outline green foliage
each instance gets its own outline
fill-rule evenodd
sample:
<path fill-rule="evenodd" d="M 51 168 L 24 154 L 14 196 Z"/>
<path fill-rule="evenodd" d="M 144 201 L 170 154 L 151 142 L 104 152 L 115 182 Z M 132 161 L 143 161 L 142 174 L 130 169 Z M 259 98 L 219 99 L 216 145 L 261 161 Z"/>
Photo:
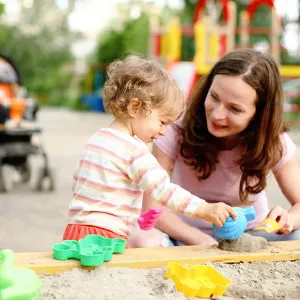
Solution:
<path fill-rule="evenodd" d="M 113 60 L 121 58 L 123 54 L 123 48 L 122 33 L 120 33 L 114 30 L 109 30 L 111 31 L 106 32 L 105 37 L 101 38 L 100 42 L 97 47 L 96 54 L 96 60 L 98 64 L 103 65 L 107 64 L 113 61 Z"/>
<path fill-rule="evenodd" d="M 4 13 L 5 8 L 5 4 L 1 2 L 0 3 L 0 15 Z"/>
<path fill-rule="evenodd" d="M 182 24 L 192 24 L 197 0 L 184 0 L 184 6 L 182 10 L 179 15 L 181 20 Z"/>
<path fill-rule="evenodd" d="M 98 43 L 95 54 L 96 58 L 96 64 L 105 65 L 111 62 L 116 59 L 119 59 L 130 53 L 137 53 L 143 55 L 147 55 L 148 47 L 148 17 L 146 14 L 142 14 L 138 19 L 134 20 L 130 20 L 125 23 L 121 31 L 117 31 L 113 29 L 108 30 L 103 37 L 103 34 L 101 34 L 101 38 Z"/>
<path fill-rule="evenodd" d="M 125 24 L 122 36 L 123 42 L 123 50 L 125 55 L 132 52 L 135 53 L 139 53 L 143 55 L 147 55 L 148 49 L 148 37 L 149 37 L 148 33 L 149 29 L 148 24 L 148 16 L 144 14 L 142 15 L 138 19 L 125 23 Z"/>
<path fill-rule="evenodd" d="M 0 30 L 0 38 L 1 52 L 12 58 L 15 62 L 20 70 L 24 85 L 26 86 L 29 91 L 37 96 L 41 102 L 48 104 L 57 99 L 57 95 L 60 94 L 59 98 L 65 93 L 67 85 L 72 75 L 61 67 L 67 62 L 70 61 L 72 57 L 69 49 L 69 45 L 66 44 L 58 45 L 51 41 L 49 32 L 45 27 L 40 34 L 34 35 L 26 35 L 20 32 L 17 27 L 8 27 L 2 26 Z"/>
<path fill-rule="evenodd" d="M 300 57 L 298 56 L 292 55 L 290 54 L 286 51 L 282 51 L 280 54 L 280 60 L 282 64 L 287 65 L 300 65 Z"/>
<path fill-rule="evenodd" d="M 256 27 L 272 28 L 271 27 L 271 12 L 269 7 L 265 5 L 260 5 L 262 6 L 259 6 L 254 16 L 251 26 Z M 250 44 L 254 44 L 258 42 L 265 41 L 270 42 L 270 35 L 262 34 L 256 34 L 254 35 L 250 35 Z"/>
<path fill-rule="evenodd" d="M 16 64 L 20 71 L 24 86 L 28 89 L 29 93 L 36 97 L 41 104 L 51 104 L 64 101 L 69 98 L 70 83 L 73 76 L 69 68 L 73 60 L 70 48 L 74 35 L 68 31 L 67 14 L 63 15 L 57 11 L 55 5 L 52 0 L 46 0 L 44 1 L 35 1 L 33 7 L 29 9 L 23 8 L 18 24 L 16 26 L 12 26 L 1 24 L 0 29 L 0 42 L 1 52 L 11 58 Z M 48 22 L 44 22 L 44 15 L 50 11 L 53 13 L 58 13 L 59 17 L 54 26 L 48 26 Z"/>

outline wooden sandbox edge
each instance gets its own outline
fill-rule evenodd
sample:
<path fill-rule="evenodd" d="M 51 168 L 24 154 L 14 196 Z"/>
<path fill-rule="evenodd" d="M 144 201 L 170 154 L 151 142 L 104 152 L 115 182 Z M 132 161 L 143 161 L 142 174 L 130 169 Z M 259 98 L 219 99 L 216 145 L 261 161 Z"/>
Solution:
<path fill-rule="evenodd" d="M 254 253 L 242 253 L 222 251 L 213 246 L 188 246 L 164 248 L 148 248 L 128 249 L 122 254 L 115 254 L 110 262 L 105 263 L 100 266 L 107 267 L 137 268 L 143 269 L 166 266 L 170 262 L 174 261 L 189 264 L 202 264 L 208 262 L 234 263 L 243 262 L 285 261 L 290 260 L 300 260 L 300 241 L 288 241 L 286 242 L 276 242 L 268 243 L 267 249 Z M 79 261 L 71 259 L 66 261 L 60 261 L 53 259 L 51 252 L 30 252 L 28 253 L 16 253 L 16 263 L 17 267 L 22 267 L 29 268 L 40 274 L 53 274 L 71 270 L 74 268 L 82 268 Z"/>

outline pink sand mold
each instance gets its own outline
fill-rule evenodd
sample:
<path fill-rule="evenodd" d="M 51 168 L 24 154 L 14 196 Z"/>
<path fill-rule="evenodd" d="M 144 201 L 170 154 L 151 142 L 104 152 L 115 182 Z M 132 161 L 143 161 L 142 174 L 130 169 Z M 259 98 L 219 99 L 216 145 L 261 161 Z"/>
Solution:
<path fill-rule="evenodd" d="M 125 249 L 126 245 L 126 240 L 115 238 L 111 239 L 98 235 L 87 235 L 86 237 L 78 241 L 74 240 L 66 240 L 61 243 L 55 244 L 52 246 L 52 250 L 53 258 L 59 260 L 76 259 L 80 260 L 82 266 L 98 266 L 112 259 L 112 255 L 116 253 L 123 253 Z"/>
<path fill-rule="evenodd" d="M 157 208 L 151 209 L 142 213 L 141 214 L 137 221 L 139 225 L 142 230 L 148 230 L 152 229 L 155 225 L 161 214 L 163 210 L 163 207 L 159 207 L 161 208 Z"/>

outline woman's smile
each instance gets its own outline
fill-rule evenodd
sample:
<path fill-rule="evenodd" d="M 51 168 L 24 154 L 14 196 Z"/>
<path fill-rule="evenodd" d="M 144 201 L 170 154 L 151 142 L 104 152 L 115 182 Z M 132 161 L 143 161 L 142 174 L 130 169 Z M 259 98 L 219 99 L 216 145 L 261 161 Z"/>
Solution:
<path fill-rule="evenodd" d="M 228 128 L 228 126 L 226 126 L 219 124 L 213 120 L 211 118 L 211 123 L 214 130 L 223 130 Z"/>

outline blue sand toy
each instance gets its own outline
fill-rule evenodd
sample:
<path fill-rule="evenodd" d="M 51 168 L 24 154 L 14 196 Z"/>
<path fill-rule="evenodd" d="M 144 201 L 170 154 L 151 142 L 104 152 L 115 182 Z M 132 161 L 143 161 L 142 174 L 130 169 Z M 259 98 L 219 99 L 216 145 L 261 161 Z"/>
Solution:
<path fill-rule="evenodd" d="M 234 220 L 230 215 L 227 219 L 222 227 L 220 228 L 215 225 L 213 225 L 214 232 L 216 237 L 220 239 L 230 240 L 234 240 L 240 237 L 244 232 L 247 226 L 248 222 L 255 219 L 256 218 L 256 214 L 253 206 L 251 206 L 244 209 L 239 207 L 233 207 L 234 211 L 235 211 L 237 216 L 236 220 Z"/>

